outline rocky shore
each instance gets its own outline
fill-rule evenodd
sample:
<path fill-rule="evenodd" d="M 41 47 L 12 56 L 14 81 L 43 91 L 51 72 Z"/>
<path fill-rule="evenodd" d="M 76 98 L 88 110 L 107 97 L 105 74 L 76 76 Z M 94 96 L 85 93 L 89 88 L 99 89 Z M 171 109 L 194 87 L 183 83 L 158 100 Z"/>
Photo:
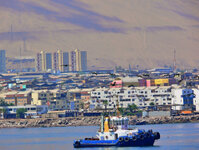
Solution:
<path fill-rule="evenodd" d="M 0 120 L 0 128 L 20 128 L 39 127 L 57 127 L 76 126 L 96 126 L 100 125 L 100 117 L 79 117 L 75 118 L 56 118 L 58 119 L 51 118 L 47 118 L 27 119 L 4 119 Z M 159 124 L 178 123 L 184 123 L 195 122 L 199 122 L 199 115 L 195 115 L 193 116 L 185 116 L 167 117 L 163 117 L 147 118 L 143 118 L 129 117 L 129 124 L 132 125 L 138 125 L 155 124 Z"/>

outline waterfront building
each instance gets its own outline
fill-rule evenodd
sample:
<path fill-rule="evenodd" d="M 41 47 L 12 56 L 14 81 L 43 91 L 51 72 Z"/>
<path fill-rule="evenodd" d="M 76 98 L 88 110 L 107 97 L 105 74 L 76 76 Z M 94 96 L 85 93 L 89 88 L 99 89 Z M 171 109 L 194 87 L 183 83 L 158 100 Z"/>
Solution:
<path fill-rule="evenodd" d="M 195 91 L 196 93 L 196 90 L 184 88 L 173 88 L 172 91 L 172 110 L 193 110 L 194 103 L 194 99 L 196 96 L 194 92 Z"/>
<path fill-rule="evenodd" d="M 198 113 L 199 111 L 199 89 L 197 88 L 193 88 L 193 91 L 195 96 L 193 102 L 193 103 L 196 108 L 195 108 Z"/>
<path fill-rule="evenodd" d="M 0 50 L 0 73 L 5 73 L 6 71 L 6 51 L 4 50 Z"/>
<path fill-rule="evenodd" d="M 46 105 L 38 105 L 40 106 L 32 105 L 26 105 L 24 106 L 0 106 L 0 109 L 2 109 L 6 110 L 6 115 L 4 115 L 7 118 L 16 118 L 17 110 L 22 108 L 25 109 L 26 109 L 25 115 L 26 117 L 29 116 L 35 116 L 43 114 L 46 114 L 48 111 L 48 106 Z M 3 116 L 2 112 L 0 115 L 1 115 L 1 118 L 3 118 L 2 114 Z"/>
<path fill-rule="evenodd" d="M 70 66 L 70 71 L 86 71 L 87 69 L 87 52 L 85 51 L 81 51 L 77 49 L 74 49 L 76 50 L 70 52 L 70 62 L 71 68 Z"/>
<path fill-rule="evenodd" d="M 171 105 L 171 101 L 172 95 L 171 88 L 170 86 L 164 87 L 146 87 L 124 88 L 101 88 L 91 91 L 91 98 L 90 102 L 91 106 L 95 108 L 104 109 L 105 107 L 104 101 L 108 101 L 107 108 L 110 109 L 114 109 L 116 108 L 116 104 L 117 100 L 119 102 L 119 106 L 123 108 L 127 108 L 129 104 L 130 105 L 134 104 L 141 108 L 147 107 L 151 105 L 152 102 L 154 106 L 165 105 Z"/>

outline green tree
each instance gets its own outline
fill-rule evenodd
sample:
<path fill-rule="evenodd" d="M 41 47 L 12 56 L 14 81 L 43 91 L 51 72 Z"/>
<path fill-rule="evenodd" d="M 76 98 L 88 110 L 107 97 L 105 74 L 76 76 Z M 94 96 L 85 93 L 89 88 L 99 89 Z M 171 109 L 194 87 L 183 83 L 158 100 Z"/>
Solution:
<path fill-rule="evenodd" d="M 1 107 L 0 112 L 1 116 L 3 116 L 3 118 L 7 118 L 8 111 L 6 110 L 8 109 L 2 108 Z"/>
<path fill-rule="evenodd" d="M 1 107 L 0 112 L 0 116 L 4 115 L 3 114 L 3 109 Z"/>
<path fill-rule="evenodd" d="M 132 113 L 137 110 L 137 106 L 134 104 L 130 105 L 129 104 L 127 110 L 128 110 Z"/>
<path fill-rule="evenodd" d="M 109 101 L 105 100 L 104 99 L 103 104 L 105 107 L 105 112 L 107 112 L 107 108 L 108 102 Z"/>
<path fill-rule="evenodd" d="M 14 106 L 14 104 L 10 103 L 9 105 L 8 103 L 3 100 L 5 99 L 0 98 L 0 106 Z"/>
<path fill-rule="evenodd" d="M 25 112 L 27 112 L 27 109 L 23 108 L 18 108 L 20 109 L 17 109 L 16 113 L 16 117 L 19 118 L 24 118 Z"/>
<path fill-rule="evenodd" d="M 151 103 L 148 105 L 153 106 L 155 105 L 154 102 L 149 102 Z"/>

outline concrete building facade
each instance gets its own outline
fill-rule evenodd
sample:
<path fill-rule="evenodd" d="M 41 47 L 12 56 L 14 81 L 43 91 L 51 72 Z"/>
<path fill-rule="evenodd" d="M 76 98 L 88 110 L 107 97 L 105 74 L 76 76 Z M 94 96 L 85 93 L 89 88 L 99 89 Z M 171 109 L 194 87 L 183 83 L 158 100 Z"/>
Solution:
<path fill-rule="evenodd" d="M 6 51 L 4 50 L 0 50 L 0 73 L 5 73 L 6 71 Z"/>
<path fill-rule="evenodd" d="M 22 106 L 31 104 L 32 99 L 31 96 L 31 92 L 29 91 L 23 91 L 19 92 L 11 92 L 6 94 L 5 97 L 5 102 L 9 104 L 12 104 L 16 106 Z"/>
<path fill-rule="evenodd" d="M 104 109 L 105 108 L 105 104 L 104 106 L 103 101 L 107 101 L 108 103 L 107 107 L 108 109 L 112 109 L 116 108 L 117 100 L 119 103 L 119 107 L 127 108 L 129 104 L 130 105 L 134 104 L 137 105 L 139 107 L 145 107 L 150 106 L 150 103 L 153 103 L 155 105 L 171 105 L 171 101 L 172 97 L 171 87 L 151 87 L 147 88 L 139 87 L 137 88 L 108 88 L 110 89 L 105 88 L 101 88 L 91 91 L 91 99 L 90 104 L 96 108 L 100 108 Z"/>
<path fill-rule="evenodd" d="M 196 96 L 194 92 L 196 92 L 196 90 L 184 88 L 176 88 L 172 89 L 172 109 L 175 110 L 185 110 L 192 109 L 195 103 L 194 104 L 194 99 Z"/>
<path fill-rule="evenodd" d="M 30 104 L 35 105 L 48 105 L 50 111 L 51 110 L 63 110 L 68 109 L 68 108 L 67 92 L 66 91 L 62 91 L 57 89 L 55 90 L 38 90 L 32 91 L 32 103 Z"/>
<path fill-rule="evenodd" d="M 44 51 L 39 52 L 41 53 L 37 53 L 36 60 L 36 71 L 39 72 L 45 72 L 46 70 L 46 55 Z"/>
<path fill-rule="evenodd" d="M 46 53 L 46 68 L 47 72 L 48 70 L 52 70 L 52 53 Z"/>
<path fill-rule="evenodd" d="M 70 65 L 71 63 L 70 71 L 86 71 L 87 69 L 87 52 L 85 51 L 81 51 L 77 49 L 74 49 L 76 50 L 70 52 Z"/>
<path fill-rule="evenodd" d="M 57 50 L 59 51 L 53 53 L 53 60 L 52 62 L 53 66 L 52 64 L 53 68 L 51 68 L 55 71 L 65 72 L 69 71 L 69 67 L 63 66 L 65 65 L 69 65 L 69 59 L 68 52 L 64 52 L 60 50 Z"/>
<path fill-rule="evenodd" d="M 57 51 L 52 53 L 47 53 L 43 51 L 42 51 L 39 53 L 37 53 L 36 62 L 36 70 L 39 72 L 45 72 L 50 70 L 50 71 L 52 70 L 57 72 L 61 71 L 59 72 L 65 72 L 69 71 L 69 67 L 65 67 L 64 65 L 68 65 L 69 63 L 69 59 L 68 52 L 64 52 L 60 50 Z"/>

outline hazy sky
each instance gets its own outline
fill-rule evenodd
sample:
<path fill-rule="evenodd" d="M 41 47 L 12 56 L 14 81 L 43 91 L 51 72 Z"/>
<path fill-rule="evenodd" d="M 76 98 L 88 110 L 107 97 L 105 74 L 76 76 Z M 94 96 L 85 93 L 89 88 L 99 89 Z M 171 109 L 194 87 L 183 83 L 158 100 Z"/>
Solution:
<path fill-rule="evenodd" d="M 198 67 L 199 61 L 199 1 L 197 0 L 80 0 L 0 0 L 0 49 L 7 49 L 7 56 L 19 56 L 20 46 L 23 52 L 22 56 L 35 56 L 36 52 L 43 50 L 51 52 L 58 50 L 69 51 L 75 48 L 88 51 L 88 63 L 90 68 L 94 67 L 103 68 L 111 68 L 116 65 L 121 65 L 124 67 L 139 65 L 141 67 L 160 67 L 165 65 L 170 66 L 173 60 L 173 50 L 175 49 L 177 53 L 177 64 L 179 68 L 192 67 Z M 27 48 L 24 53 L 24 46 Z"/>

